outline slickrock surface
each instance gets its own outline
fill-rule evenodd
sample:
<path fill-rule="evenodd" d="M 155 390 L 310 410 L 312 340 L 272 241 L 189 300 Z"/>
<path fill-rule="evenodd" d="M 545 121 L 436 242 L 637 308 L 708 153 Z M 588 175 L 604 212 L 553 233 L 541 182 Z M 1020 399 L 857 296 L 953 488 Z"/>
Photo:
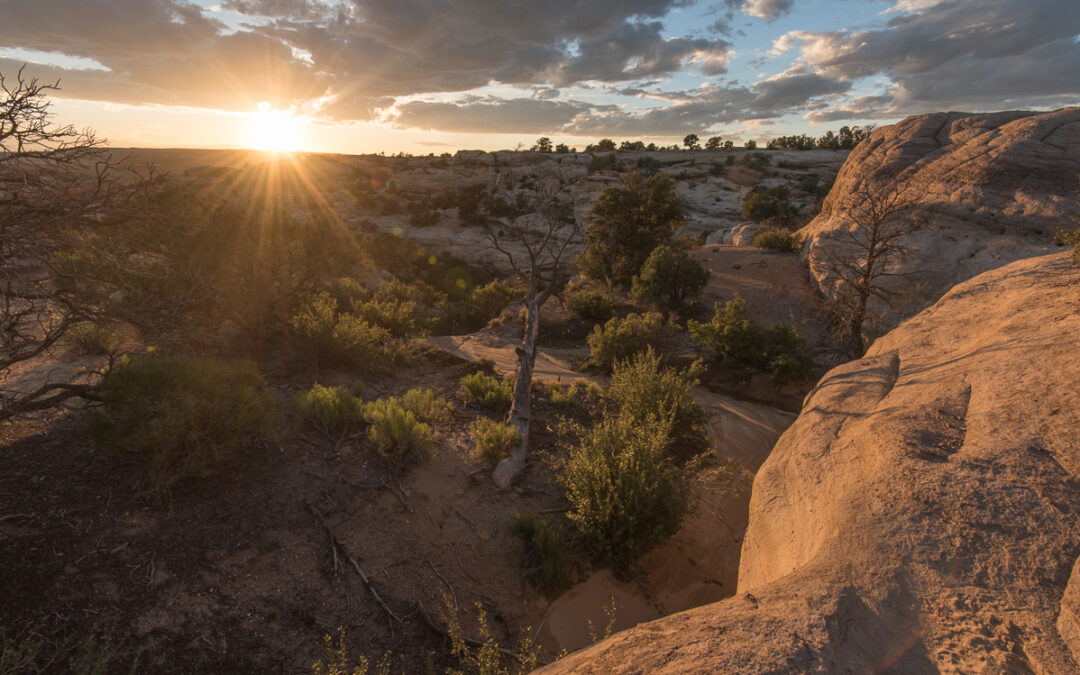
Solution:
<path fill-rule="evenodd" d="M 548 672 L 1018 672 L 1063 673 L 1080 671 L 1080 387 L 1080 271 L 1063 253 L 1017 261 L 957 286 L 933 306 L 877 341 L 865 357 L 830 371 L 809 396 L 801 416 L 782 437 L 756 477 L 735 597 L 636 627 L 555 663 Z"/>
<path fill-rule="evenodd" d="M 879 334 L 932 303 L 955 284 L 1018 259 L 1054 252 L 1051 236 L 1059 229 L 1080 226 L 1080 107 L 1044 113 L 1006 112 L 989 114 L 939 113 L 909 117 L 896 125 L 880 128 L 852 151 L 825 203 L 841 205 L 863 185 L 886 177 L 907 185 L 919 204 L 915 214 L 927 220 L 929 228 L 908 238 L 913 253 L 896 271 L 910 274 L 910 279 L 892 279 L 892 287 L 906 293 L 891 311 L 883 306 L 875 308 L 885 316 Z M 802 231 L 809 236 L 802 252 L 826 298 L 835 292 L 820 263 L 827 251 L 835 248 L 839 233 L 850 226 L 840 209 L 826 209 Z"/>

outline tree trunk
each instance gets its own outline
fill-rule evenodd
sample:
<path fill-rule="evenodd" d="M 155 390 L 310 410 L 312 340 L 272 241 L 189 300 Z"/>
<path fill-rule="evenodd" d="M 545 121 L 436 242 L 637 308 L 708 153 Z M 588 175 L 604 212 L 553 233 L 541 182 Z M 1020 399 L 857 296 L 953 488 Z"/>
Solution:
<path fill-rule="evenodd" d="M 512 404 L 507 423 L 515 428 L 520 438 L 519 444 L 510 449 L 509 455 L 498 463 L 491 478 L 500 489 L 508 489 L 523 469 L 528 451 L 529 428 L 531 419 L 531 386 L 536 355 L 540 304 L 536 297 L 535 288 L 530 280 L 526 301 L 527 316 L 522 346 L 516 350 L 519 363 Z"/>

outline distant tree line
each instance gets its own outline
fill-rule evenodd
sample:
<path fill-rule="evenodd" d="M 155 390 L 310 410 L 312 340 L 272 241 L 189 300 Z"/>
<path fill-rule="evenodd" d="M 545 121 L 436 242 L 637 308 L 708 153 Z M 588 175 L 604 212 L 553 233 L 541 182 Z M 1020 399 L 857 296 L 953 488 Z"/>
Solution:
<path fill-rule="evenodd" d="M 838 150 L 851 150 L 872 133 L 875 126 L 871 125 L 850 127 L 845 125 L 837 133 L 830 130 L 816 138 L 805 134 L 776 137 L 768 142 L 767 149 L 811 150 L 815 149 Z"/>
<path fill-rule="evenodd" d="M 675 144 L 665 146 L 650 142 L 625 140 L 618 144 L 611 138 L 605 138 L 585 147 L 585 153 L 593 153 L 642 151 L 646 152 L 669 151 L 713 151 L 724 150 L 731 151 L 736 148 L 735 141 L 712 135 L 703 142 L 697 134 L 692 133 L 685 136 L 681 145 Z M 874 125 L 858 126 L 845 126 L 834 132 L 830 130 L 817 138 L 805 134 L 781 136 L 768 141 L 766 148 L 771 149 L 811 150 L 816 149 L 839 150 L 851 150 L 874 130 Z M 541 137 L 531 146 L 530 151 L 548 153 L 552 152 L 559 153 L 577 152 L 577 148 L 571 148 L 564 144 L 553 145 L 549 137 Z M 741 147 L 746 150 L 756 150 L 757 142 L 749 138 Z"/>

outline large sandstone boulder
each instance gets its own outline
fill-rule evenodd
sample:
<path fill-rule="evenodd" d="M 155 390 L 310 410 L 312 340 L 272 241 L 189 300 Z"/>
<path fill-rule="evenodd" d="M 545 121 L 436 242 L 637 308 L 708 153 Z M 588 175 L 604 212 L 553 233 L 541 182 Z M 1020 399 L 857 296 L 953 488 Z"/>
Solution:
<path fill-rule="evenodd" d="M 556 663 L 551 672 L 642 673 L 665 672 L 1080 672 L 1080 296 L 1080 271 L 1063 253 L 1015 262 L 957 286 L 933 306 L 877 341 L 864 358 L 831 370 L 808 397 L 802 414 L 780 440 L 755 478 L 735 597 L 636 627 Z"/>
<path fill-rule="evenodd" d="M 928 228 L 907 237 L 912 253 L 893 270 L 908 276 L 890 278 L 887 285 L 901 294 L 887 306 L 879 302 L 873 309 L 883 320 L 867 332 L 877 335 L 933 302 L 956 283 L 1015 260 L 1054 251 L 1051 237 L 1059 228 L 1076 226 L 1080 214 L 1080 107 L 1045 113 L 1009 112 L 991 114 L 941 113 L 909 117 L 898 124 L 878 129 L 851 153 L 825 203 L 822 213 L 804 229 L 808 240 L 802 252 L 827 300 L 837 291 L 822 262 L 830 251 L 837 250 L 850 226 L 843 204 L 864 200 L 859 190 L 879 183 L 908 185 L 917 207 L 903 217 L 923 219 Z"/>

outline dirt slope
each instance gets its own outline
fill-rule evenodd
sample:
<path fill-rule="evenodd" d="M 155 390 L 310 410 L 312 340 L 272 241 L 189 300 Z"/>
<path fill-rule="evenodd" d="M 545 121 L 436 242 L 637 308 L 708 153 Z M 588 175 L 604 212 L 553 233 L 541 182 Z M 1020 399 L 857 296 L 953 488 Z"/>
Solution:
<path fill-rule="evenodd" d="M 634 628 L 553 665 L 549 672 L 1078 672 L 1080 637 L 1077 609 L 1080 584 L 1080 451 L 1075 434 L 1080 425 L 1080 272 L 1063 253 L 1016 262 L 959 285 L 934 305 L 878 341 L 865 358 L 834 369 L 814 388 L 804 409 L 756 475 L 736 597 Z"/>

